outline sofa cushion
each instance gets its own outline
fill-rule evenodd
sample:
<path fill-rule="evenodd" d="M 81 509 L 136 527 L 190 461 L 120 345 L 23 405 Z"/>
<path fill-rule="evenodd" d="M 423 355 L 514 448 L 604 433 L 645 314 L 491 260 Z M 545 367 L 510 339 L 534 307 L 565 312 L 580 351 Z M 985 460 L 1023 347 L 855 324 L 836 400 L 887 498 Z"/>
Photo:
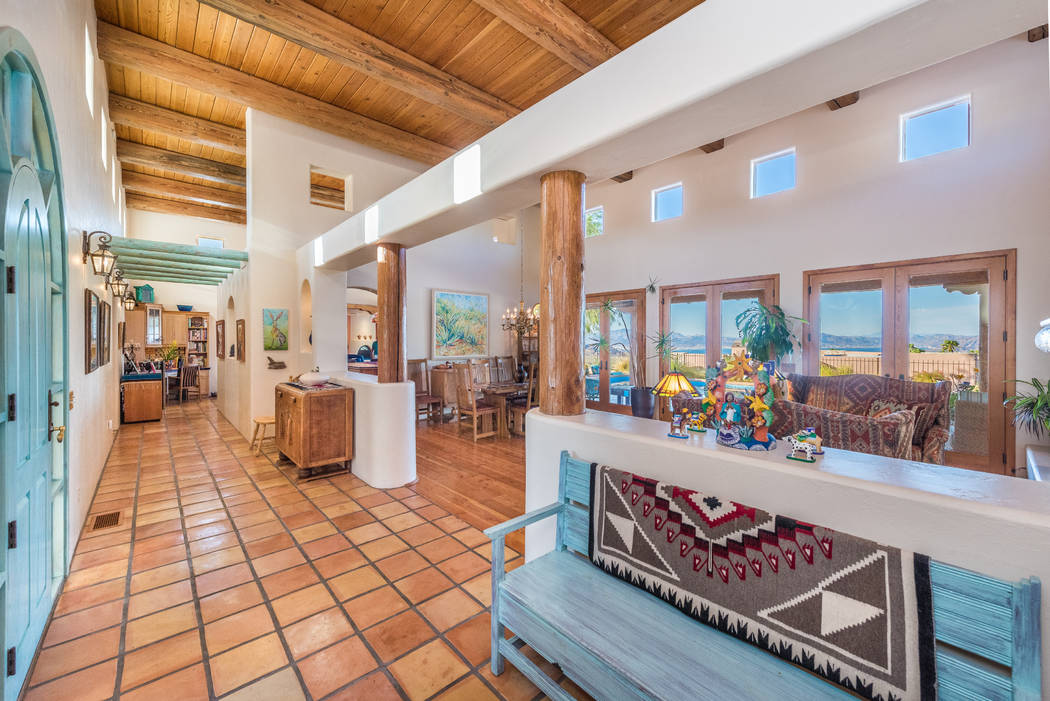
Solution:
<path fill-rule="evenodd" d="M 825 446 L 894 458 L 912 459 L 911 447 L 915 423 L 915 412 L 906 409 L 878 418 L 829 410 L 786 400 L 773 404 L 774 419 L 772 429 L 774 435 L 780 438 L 809 427 L 813 428 L 822 439 Z"/>
<path fill-rule="evenodd" d="M 867 407 L 866 416 L 873 418 L 881 418 L 898 411 L 909 408 L 907 404 L 891 398 L 874 398 Z"/>

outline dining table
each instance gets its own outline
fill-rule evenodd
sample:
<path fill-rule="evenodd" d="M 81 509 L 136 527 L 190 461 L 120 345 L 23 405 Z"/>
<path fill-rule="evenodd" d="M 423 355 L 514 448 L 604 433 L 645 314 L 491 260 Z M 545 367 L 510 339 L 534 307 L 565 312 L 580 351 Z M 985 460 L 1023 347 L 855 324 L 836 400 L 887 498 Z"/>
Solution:
<path fill-rule="evenodd" d="M 475 384 L 475 389 L 481 393 L 484 400 L 498 408 L 498 435 L 502 438 L 510 438 L 507 422 L 507 409 L 509 400 L 524 395 L 528 392 L 528 382 L 496 382 L 494 383 L 481 383 Z"/>

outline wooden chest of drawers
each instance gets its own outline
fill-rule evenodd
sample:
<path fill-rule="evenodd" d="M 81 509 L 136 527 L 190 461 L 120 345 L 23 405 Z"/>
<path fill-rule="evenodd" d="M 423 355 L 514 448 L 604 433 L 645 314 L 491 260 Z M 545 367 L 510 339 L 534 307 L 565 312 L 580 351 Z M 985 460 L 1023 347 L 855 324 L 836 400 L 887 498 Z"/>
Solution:
<path fill-rule="evenodd" d="M 290 383 L 279 383 L 275 389 L 275 423 L 276 445 L 279 452 L 298 466 L 300 478 L 310 477 L 324 467 L 333 466 L 348 470 L 353 454 L 353 389 L 334 385 L 312 388 Z"/>

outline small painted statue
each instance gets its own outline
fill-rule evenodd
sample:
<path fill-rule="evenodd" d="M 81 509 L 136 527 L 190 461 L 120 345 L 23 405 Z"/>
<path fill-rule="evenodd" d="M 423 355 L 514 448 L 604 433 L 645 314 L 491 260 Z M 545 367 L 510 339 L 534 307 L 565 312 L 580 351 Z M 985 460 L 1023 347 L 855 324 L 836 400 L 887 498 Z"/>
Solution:
<path fill-rule="evenodd" d="M 813 428 L 807 428 L 794 434 L 787 436 L 786 439 L 791 447 L 791 450 L 787 457 L 790 459 L 810 463 L 815 462 L 815 455 L 823 455 L 822 440 Z"/>
<path fill-rule="evenodd" d="M 688 409 L 683 409 L 682 413 L 674 414 L 670 422 L 670 429 L 668 433 L 668 437 L 681 438 L 683 439 L 688 438 L 687 429 L 689 423 L 692 417 L 692 412 Z"/>

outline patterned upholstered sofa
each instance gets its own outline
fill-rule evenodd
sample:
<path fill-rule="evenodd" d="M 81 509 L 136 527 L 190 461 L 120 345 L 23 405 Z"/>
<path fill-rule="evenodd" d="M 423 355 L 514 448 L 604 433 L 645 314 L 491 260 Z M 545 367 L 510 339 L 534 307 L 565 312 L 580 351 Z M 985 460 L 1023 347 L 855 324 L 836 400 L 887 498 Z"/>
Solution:
<path fill-rule="evenodd" d="M 773 435 L 780 437 L 808 427 L 815 427 L 826 446 L 938 464 L 944 463 L 944 448 L 949 436 L 949 386 L 947 382 L 927 383 L 860 374 L 854 375 L 819 377 L 790 374 L 789 396 L 774 404 Z"/>

